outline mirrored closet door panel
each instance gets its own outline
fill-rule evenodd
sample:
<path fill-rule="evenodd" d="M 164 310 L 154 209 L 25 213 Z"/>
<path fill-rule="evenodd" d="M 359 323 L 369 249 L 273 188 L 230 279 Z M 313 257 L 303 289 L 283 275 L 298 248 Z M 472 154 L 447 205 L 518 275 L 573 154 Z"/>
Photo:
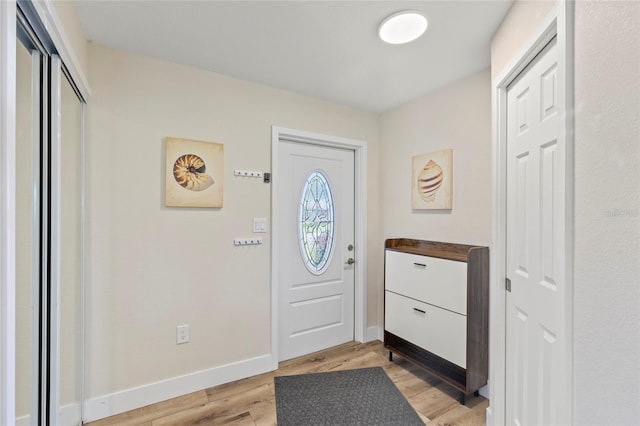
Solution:
<path fill-rule="evenodd" d="M 80 424 L 80 409 L 82 398 L 82 329 L 82 284 L 83 262 L 82 249 L 83 215 L 82 211 L 83 189 L 83 143 L 83 106 L 74 89 L 66 77 L 62 74 L 60 96 L 61 113 L 60 146 L 60 257 L 60 363 L 60 402 L 61 424 Z"/>
<path fill-rule="evenodd" d="M 84 100 L 60 57 L 56 46 L 36 11 L 35 3 L 26 0 L 18 3 L 17 13 L 16 66 L 16 267 L 16 414 L 15 425 L 46 425 L 82 425 L 83 377 L 83 166 L 83 124 Z"/>
<path fill-rule="evenodd" d="M 16 378 L 16 416 L 20 422 L 29 424 L 33 410 L 37 410 L 39 334 L 38 320 L 39 300 L 40 234 L 40 118 L 39 100 L 40 54 L 27 46 L 18 38 L 16 50 L 16 206 L 18 214 L 16 214 Z"/>

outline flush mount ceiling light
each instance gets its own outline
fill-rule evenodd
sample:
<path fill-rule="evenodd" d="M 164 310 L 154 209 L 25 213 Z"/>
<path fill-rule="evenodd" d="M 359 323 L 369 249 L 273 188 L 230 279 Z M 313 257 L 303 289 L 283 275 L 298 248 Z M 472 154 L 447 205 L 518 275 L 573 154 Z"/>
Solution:
<path fill-rule="evenodd" d="M 389 16 L 380 24 L 379 31 L 379 35 L 382 40 L 390 44 L 402 44 L 410 42 L 418 38 L 426 31 L 428 24 L 426 17 L 421 12 L 413 10 L 405 10 L 393 14 Z"/>

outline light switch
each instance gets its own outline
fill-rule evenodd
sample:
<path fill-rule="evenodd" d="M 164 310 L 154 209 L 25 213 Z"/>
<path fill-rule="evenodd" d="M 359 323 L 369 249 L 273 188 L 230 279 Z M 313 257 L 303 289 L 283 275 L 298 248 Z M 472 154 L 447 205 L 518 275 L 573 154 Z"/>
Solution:
<path fill-rule="evenodd" d="M 265 218 L 254 218 L 253 221 L 253 232 L 256 233 L 266 233 L 267 231 L 267 219 Z"/>

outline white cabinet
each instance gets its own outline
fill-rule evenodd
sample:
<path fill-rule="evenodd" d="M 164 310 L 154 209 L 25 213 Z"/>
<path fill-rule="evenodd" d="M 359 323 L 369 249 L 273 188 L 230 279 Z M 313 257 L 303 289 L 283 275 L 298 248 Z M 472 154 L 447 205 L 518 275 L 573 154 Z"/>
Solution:
<path fill-rule="evenodd" d="M 461 402 L 469 394 L 475 392 L 487 382 L 488 370 L 488 248 L 475 246 L 410 239 L 392 239 L 385 242 L 385 347 L 390 350 L 390 360 L 394 352 L 412 361 L 461 391 Z"/>

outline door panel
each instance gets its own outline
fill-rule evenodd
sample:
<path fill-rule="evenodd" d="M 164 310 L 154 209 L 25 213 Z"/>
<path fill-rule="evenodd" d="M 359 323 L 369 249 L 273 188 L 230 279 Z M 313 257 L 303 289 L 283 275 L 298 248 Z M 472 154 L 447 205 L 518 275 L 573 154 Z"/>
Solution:
<path fill-rule="evenodd" d="M 328 327 L 344 323 L 343 310 L 344 299 L 342 295 L 333 295 L 325 297 L 318 297 L 310 300 L 306 300 L 291 303 L 291 336 L 295 336 L 304 333 L 315 331 L 323 327 Z"/>
<path fill-rule="evenodd" d="M 555 37 L 509 87 L 507 93 L 507 276 L 512 281 L 511 292 L 507 292 L 506 345 L 506 417 L 509 425 L 565 424 L 571 404 L 565 399 L 569 389 L 568 378 L 566 327 L 564 314 L 566 291 L 563 281 L 564 271 L 564 202 L 565 172 L 562 154 L 564 149 L 558 141 L 561 112 L 558 106 L 557 53 Z"/>
<path fill-rule="evenodd" d="M 60 424 L 80 424 L 81 418 L 82 382 L 82 277 L 83 268 L 82 243 L 82 220 L 83 180 L 82 161 L 83 150 L 82 143 L 82 104 L 68 80 L 63 76 L 61 83 L 61 115 L 60 162 L 64 166 L 60 168 L 60 280 L 59 284 L 60 322 Z"/>
<path fill-rule="evenodd" d="M 277 238 L 280 261 L 278 266 L 279 312 L 279 359 L 284 360 L 330 347 L 353 340 L 354 290 L 354 266 L 345 262 L 354 254 L 347 249 L 354 242 L 354 152 L 349 150 L 293 142 L 279 141 L 279 183 L 282 190 L 277 201 L 279 205 L 281 229 Z"/>
<path fill-rule="evenodd" d="M 38 109 L 39 88 L 36 83 L 40 77 L 39 62 L 39 53 L 29 49 L 18 39 L 16 50 L 16 207 L 17 213 L 16 218 L 16 395 L 16 418 L 25 418 L 31 415 L 32 409 L 37 416 L 37 393 L 38 373 L 38 319 L 40 243 L 39 163 L 40 159 L 39 130 L 40 123 Z"/>

